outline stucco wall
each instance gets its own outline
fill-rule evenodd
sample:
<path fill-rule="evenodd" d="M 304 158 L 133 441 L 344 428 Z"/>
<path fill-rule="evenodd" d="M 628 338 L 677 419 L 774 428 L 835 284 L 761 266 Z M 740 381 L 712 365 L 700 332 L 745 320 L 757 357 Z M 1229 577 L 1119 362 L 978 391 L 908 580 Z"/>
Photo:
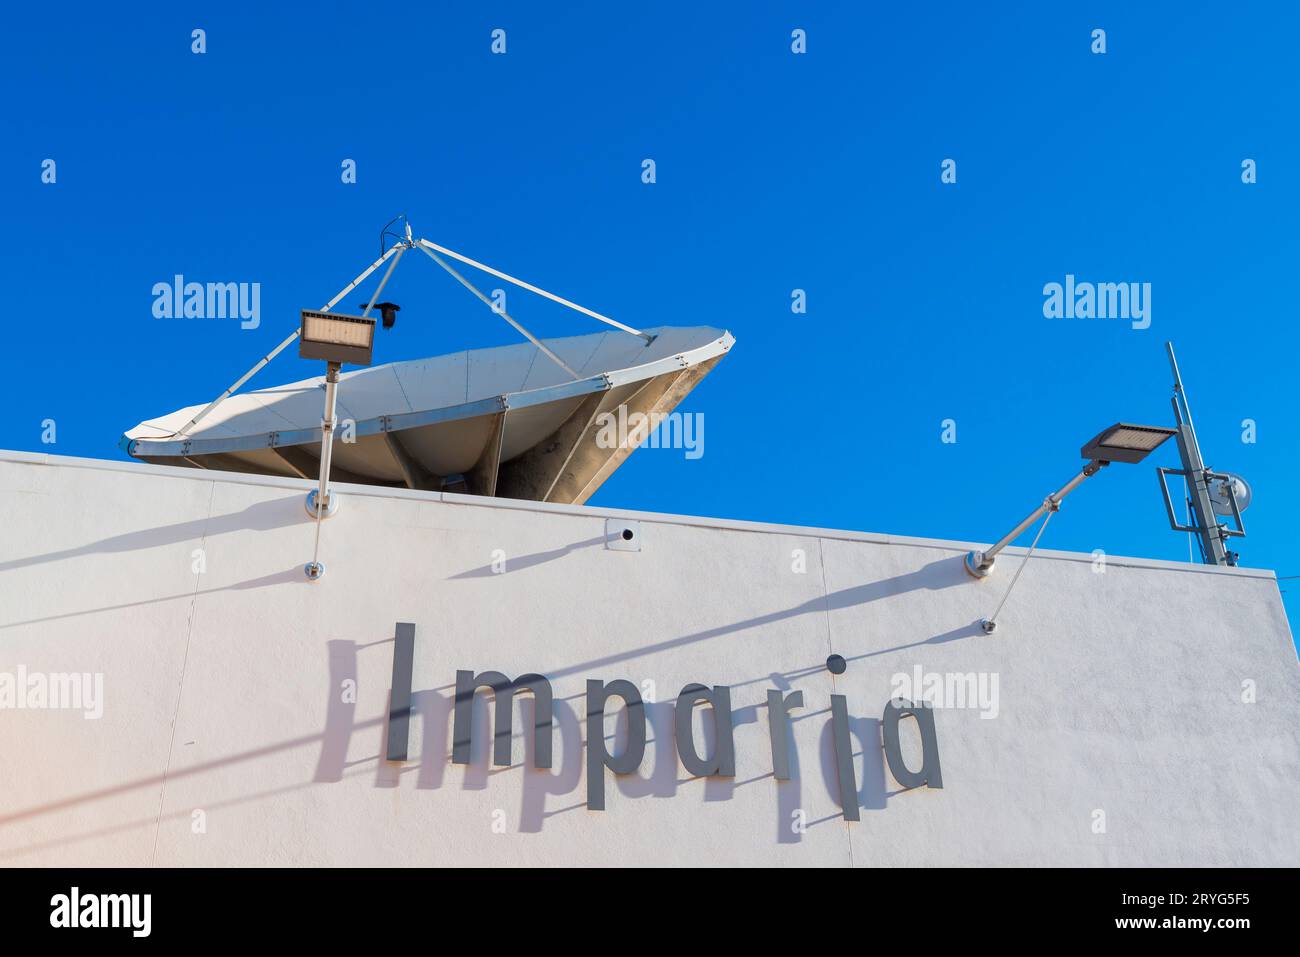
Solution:
<path fill-rule="evenodd" d="M 962 544 L 639 514 L 641 552 L 606 549 L 606 517 L 632 514 L 346 487 L 343 509 L 323 526 L 324 579 L 309 584 L 301 573 L 313 545 L 300 482 L 4 453 L 0 471 L 0 671 L 102 673 L 103 717 L 68 710 L 0 709 L 0 862 L 7 864 L 614 864 L 985 865 L 1300 864 L 1300 669 L 1272 573 L 1119 559 L 1098 573 L 1090 556 L 1048 552 L 1028 566 L 993 637 L 979 631 L 1021 558 L 1009 553 L 992 579 L 975 583 L 961 569 Z M 458 668 L 547 675 L 556 698 L 555 766 L 548 772 L 527 766 L 518 705 L 512 767 L 491 767 L 486 724 L 477 725 L 474 764 L 449 763 L 452 683 Z M 996 718 L 970 707 L 934 709 L 944 788 L 901 791 L 882 760 L 879 723 L 894 673 L 974 673 L 999 682 Z M 653 683 L 649 743 L 639 775 L 606 778 L 607 811 L 585 808 L 584 697 L 586 678 Z M 689 682 L 732 687 L 737 776 L 693 780 L 678 762 L 672 739 L 672 698 Z M 416 623 L 411 761 L 382 761 L 395 621 Z M 853 722 L 861 822 L 840 818 L 828 712 L 831 692 L 846 694 Z M 795 713 L 796 780 L 774 782 L 765 703 L 768 688 L 803 689 L 807 707 Z M 848 659 L 847 673 L 833 677 L 824 665 L 832 651 Z M 906 720 L 904 750 L 918 749 Z"/>

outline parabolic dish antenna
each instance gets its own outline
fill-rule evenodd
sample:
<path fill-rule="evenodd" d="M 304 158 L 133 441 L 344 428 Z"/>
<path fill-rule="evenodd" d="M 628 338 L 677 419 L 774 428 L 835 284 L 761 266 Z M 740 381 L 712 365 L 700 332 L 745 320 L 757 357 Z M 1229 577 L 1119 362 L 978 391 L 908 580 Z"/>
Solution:
<path fill-rule="evenodd" d="M 735 340 L 728 332 L 708 327 L 647 329 L 651 342 L 615 331 L 544 340 L 544 344 L 579 375 L 575 380 L 531 343 L 473 350 L 343 372 L 338 383 L 339 438 L 334 442 L 333 476 L 342 482 L 456 492 L 581 505 L 648 435 L 654 414 L 668 414 L 728 351 Z M 323 376 L 233 395 L 185 434 L 179 433 L 204 406 L 192 406 L 142 422 L 124 435 L 120 446 L 133 457 L 150 463 L 310 479 L 316 479 L 320 463 Z M 620 418 L 626 424 L 622 434 L 608 426 Z M 351 422 L 356 441 L 346 441 Z"/>
<path fill-rule="evenodd" d="M 1212 480 L 1209 484 L 1209 493 L 1213 509 L 1216 514 L 1227 516 L 1234 515 L 1231 497 L 1235 494 L 1238 511 L 1244 512 L 1252 500 L 1252 491 L 1245 479 L 1234 473 L 1223 473 L 1227 478 Z"/>

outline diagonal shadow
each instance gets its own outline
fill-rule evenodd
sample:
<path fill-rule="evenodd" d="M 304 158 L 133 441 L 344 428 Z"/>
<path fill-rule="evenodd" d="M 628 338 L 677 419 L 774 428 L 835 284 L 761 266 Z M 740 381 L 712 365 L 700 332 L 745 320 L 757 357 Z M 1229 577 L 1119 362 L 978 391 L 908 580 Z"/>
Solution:
<path fill-rule="evenodd" d="M 158 603 L 180 600 L 190 600 L 198 596 L 258 588 L 281 584 L 300 583 L 307 585 L 311 584 L 302 573 L 301 568 L 296 567 L 292 569 L 221 587 L 188 591 L 179 594 L 86 609 L 19 621 L 0 623 L 0 630 L 93 614 L 143 606 Z"/>
<path fill-rule="evenodd" d="M 489 577 L 532 567 L 561 558 L 580 549 L 602 544 L 606 541 L 606 537 L 602 536 L 574 543 L 555 549 L 511 559 L 506 559 L 503 571 L 499 572 L 495 571 L 492 563 L 451 576 L 448 580 L 457 580 Z"/>
<path fill-rule="evenodd" d="M 0 562 L 0 572 L 90 555 L 116 554 L 193 540 L 234 531 L 266 531 L 304 522 L 306 518 L 301 506 L 301 495 L 257 503 L 237 512 L 133 531 L 72 548 Z"/>
<path fill-rule="evenodd" d="M 933 562 L 915 571 L 882 580 L 851 587 L 811 599 L 793 607 L 629 650 L 599 657 L 548 672 L 551 677 L 561 677 L 719 637 L 731 635 L 750 629 L 795 618 L 800 616 L 850 608 L 920 589 L 935 591 L 965 583 L 970 580 L 963 566 L 963 556 L 958 555 Z M 975 623 L 915 644 L 938 643 L 968 636 L 979 626 Z"/>
<path fill-rule="evenodd" d="M 845 657 L 846 662 L 856 661 L 917 647 L 940 644 L 969 637 L 976 637 L 983 633 L 979 620 L 932 637 L 860 654 Z M 729 687 L 741 687 L 766 681 L 774 688 L 784 691 L 792 690 L 791 680 L 803 678 L 826 671 L 826 661 L 820 661 L 812 665 L 783 672 L 772 672 L 755 678 L 730 682 Z"/>

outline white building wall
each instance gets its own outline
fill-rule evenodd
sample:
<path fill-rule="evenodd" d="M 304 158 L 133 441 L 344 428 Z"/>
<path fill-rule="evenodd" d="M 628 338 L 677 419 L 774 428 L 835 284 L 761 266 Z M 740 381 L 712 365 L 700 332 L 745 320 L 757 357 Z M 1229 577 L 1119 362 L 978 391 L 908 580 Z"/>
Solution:
<path fill-rule="evenodd" d="M 1112 558 L 1098 574 L 1089 555 L 1044 552 L 1026 569 L 991 638 L 975 623 L 993 610 L 1020 558 L 1011 552 L 987 582 L 965 576 L 963 544 L 344 486 L 344 506 L 322 529 L 323 580 L 302 577 L 315 532 L 302 507 L 307 483 L 4 452 L 0 459 L 0 671 L 102 673 L 104 716 L 10 707 L 0 710 L 0 863 L 171 865 L 298 864 L 1137 865 L 1300 864 L 1300 668 L 1272 573 Z M 526 766 L 521 713 L 516 714 L 513 767 L 490 766 L 485 702 L 480 702 L 473 765 L 450 764 L 452 682 L 458 668 L 547 675 L 556 697 L 555 765 L 549 772 Z M 878 725 L 895 674 L 916 668 L 998 676 L 997 717 L 966 707 L 934 710 L 944 787 L 902 791 L 882 762 Z M 582 746 L 585 679 L 653 681 L 649 746 L 638 775 L 606 775 L 607 811 L 588 811 Z M 689 682 L 730 685 L 736 717 L 736 778 L 692 779 L 678 761 L 671 737 L 672 698 Z M 416 623 L 411 762 L 382 761 L 395 621 Z M 831 692 L 846 694 L 854 725 L 861 822 L 842 821 L 828 727 Z M 769 688 L 803 689 L 807 706 L 796 713 L 797 780 L 774 782 L 764 695 Z M 641 521 L 641 552 L 605 548 L 607 515 Z M 847 673 L 833 677 L 824 666 L 832 651 L 848 659 Z M 504 553 L 505 574 L 493 573 L 494 551 Z"/>

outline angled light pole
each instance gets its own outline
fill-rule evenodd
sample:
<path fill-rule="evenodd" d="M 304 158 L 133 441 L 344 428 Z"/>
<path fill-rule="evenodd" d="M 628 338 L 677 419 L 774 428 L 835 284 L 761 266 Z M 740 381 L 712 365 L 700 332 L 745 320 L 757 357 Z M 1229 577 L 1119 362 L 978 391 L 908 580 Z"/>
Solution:
<path fill-rule="evenodd" d="M 997 555 L 1043 515 L 1058 511 L 1062 500 L 1085 480 L 1113 462 L 1138 463 L 1170 437 L 1176 434 L 1176 430 L 1162 427 L 1118 423 L 1102 431 L 1082 447 L 1081 455 L 1087 462 L 1079 473 L 1058 490 L 1045 498 L 1042 504 L 1031 513 L 1005 536 L 986 550 L 969 552 L 964 560 L 966 569 L 973 577 L 983 579 L 992 573 Z"/>
<path fill-rule="evenodd" d="M 375 319 L 363 316 L 352 316 L 302 310 L 299 357 L 326 361 L 327 367 L 320 459 L 319 486 L 307 495 L 305 507 L 317 522 L 316 547 L 312 561 L 305 566 L 305 573 L 309 580 L 319 580 L 325 569 L 318 559 L 320 521 L 337 511 L 339 501 L 330 493 L 329 483 L 336 415 L 337 386 L 342 363 L 368 366 L 372 360 Z"/>

